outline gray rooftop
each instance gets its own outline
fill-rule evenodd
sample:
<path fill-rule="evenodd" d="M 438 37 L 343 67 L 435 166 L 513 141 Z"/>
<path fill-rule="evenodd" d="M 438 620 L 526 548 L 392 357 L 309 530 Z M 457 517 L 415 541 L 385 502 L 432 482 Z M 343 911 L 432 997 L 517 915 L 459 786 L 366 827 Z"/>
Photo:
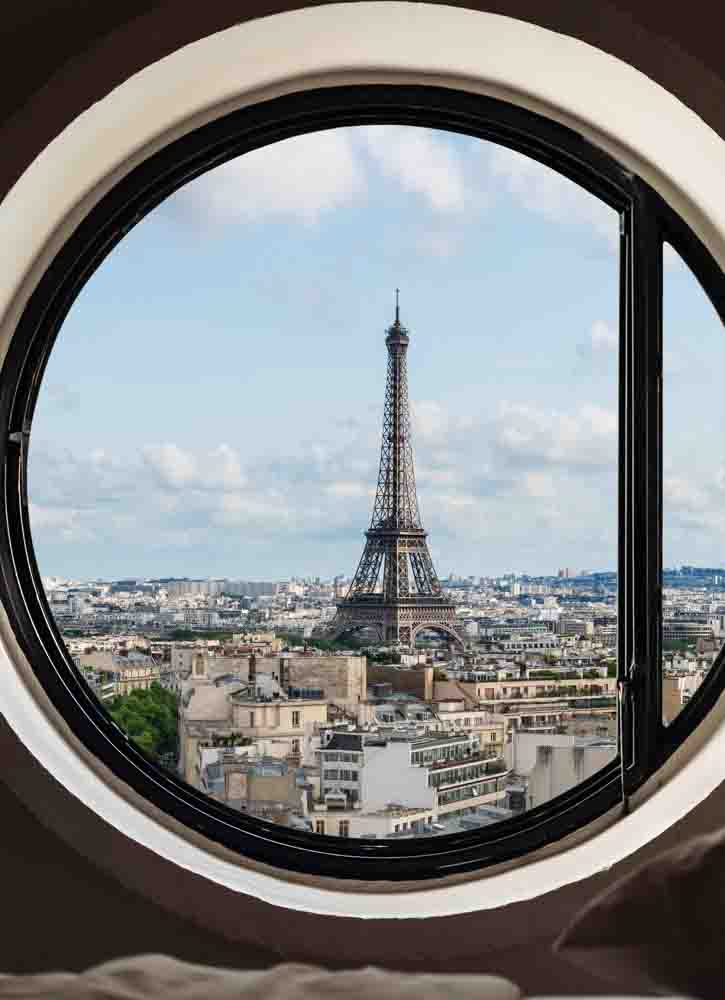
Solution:
<path fill-rule="evenodd" d="M 358 751 L 362 750 L 363 744 L 363 733 L 335 733 L 327 744 L 321 748 L 322 751 L 329 750 L 339 750 Z"/>

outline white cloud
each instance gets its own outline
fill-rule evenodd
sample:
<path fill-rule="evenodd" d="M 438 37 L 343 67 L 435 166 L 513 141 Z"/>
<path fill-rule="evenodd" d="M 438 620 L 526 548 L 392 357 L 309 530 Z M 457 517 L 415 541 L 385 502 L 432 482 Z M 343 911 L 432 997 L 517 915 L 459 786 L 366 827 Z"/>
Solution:
<path fill-rule="evenodd" d="M 478 211 L 486 207 L 497 189 L 507 192 L 527 208 L 559 224 L 586 225 L 613 247 L 618 245 L 618 215 L 593 195 L 553 170 L 528 157 L 492 143 L 476 143 L 483 154 L 478 158 L 464 157 L 447 139 L 434 131 L 411 126 L 375 125 L 335 129 L 296 136 L 245 154 L 213 170 L 184 187 L 169 200 L 166 209 L 203 227 L 254 222 L 281 217 L 314 225 L 326 213 L 367 196 L 371 171 L 378 171 L 404 191 L 418 196 L 444 227 L 426 221 L 412 238 L 416 251 L 449 258 L 460 249 L 465 226 Z"/>
<path fill-rule="evenodd" d="M 221 444 L 208 455 L 207 481 L 212 486 L 219 486 L 228 489 L 233 489 L 244 485 L 245 477 L 242 472 L 241 463 L 237 451 L 226 444 Z"/>
<path fill-rule="evenodd" d="M 215 226 L 230 223 L 246 223 L 277 216 L 292 218 L 313 225 L 323 213 L 352 201 L 365 192 L 366 184 L 364 171 L 353 149 L 349 134 L 341 130 L 328 130 L 293 137 L 238 157 L 190 183 L 174 196 L 170 205 L 200 223 Z"/>
<path fill-rule="evenodd" d="M 31 449 L 33 500 L 32 525 L 42 542 L 61 543 L 94 537 L 99 546 L 146 546 L 157 551 L 194 548 L 209 553 L 244 552 L 245 546 L 268 545 L 278 559 L 280 545 L 310 547 L 342 544 L 355 548 L 369 519 L 377 476 L 379 433 L 377 411 L 367 419 L 327 427 L 329 438 L 301 444 L 287 454 L 242 456 L 229 443 L 195 451 L 175 442 L 150 444 L 124 459 L 98 448 L 89 457 Z M 436 400 L 425 400 L 414 407 L 414 451 L 423 525 L 450 548 L 466 541 L 515 546 L 523 559 L 535 543 L 529 536 L 558 519 L 576 542 L 577 529 L 591 537 L 591 525 L 602 522 L 601 504 L 607 504 L 608 468 L 616 469 L 615 417 L 594 405 L 565 413 L 518 402 L 508 402 L 494 420 L 460 412 Z"/>
<path fill-rule="evenodd" d="M 552 498 L 556 496 L 557 492 L 551 475 L 538 471 L 532 471 L 525 474 L 523 480 L 523 490 L 526 495 L 536 498 Z"/>
<path fill-rule="evenodd" d="M 460 471 L 450 467 L 440 466 L 437 467 L 429 464 L 422 464 L 418 463 L 416 470 L 416 478 L 418 486 L 425 485 L 451 485 L 459 481 L 460 475 Z"/>
<path fill-rule="evenodd" d="M 706 493 L 691 480 L 675 476 L 665 476 L 663 483 L 663 501 L 666 519 L 668 510 L 693 512 L 701 511 L 707 507 L 709 503 Z"/>
<path fill-rule="evenodd" d="M 96 535 L 84 521 L 84 511 L 65 507 L 51 507 L 29 502 L 29 514 L 33 532 L 43 536 L 51 537 L 67 543 L 78 543 L 95 541 Z"/>
<path fill-rule="evenodd" d="M 30 451 L 29 472 L 29 493 L 33 500 L 41 506 L 79 510 L 85 510 L 102 505 L 120 503 L 133 486 L 123 462 L 102 449 L 96 449 L 85 455 L 76 455 L 67 448 L 49 447 L 34 443 Z"/>
<path fill-rule="evenodd" d="M 665 472 L 663 484 L 664 529 L 663 536 L 666 563 L 680 562 L 703 563 L 717 566 L 725 535 L 725 514 L 723 500 L 725 493 L 725 468 L 709 477 L 706 472 L 692 470 L 690 474 L 679 465 L 676 474 Z"/>
<path fill-rule="evenodd" d="M 434 441 L 444 436 L 447 430 L 449 421 L 448 413 L 439 402 L 432 400 L 422 400 L 411 403 L 411 416 L 412 430 L 416 440 L 420 440 L 428 442 Z"/>
<path fill-rule="evenodd" d="M 663 263 L 663 269 L 668 272 L 684 274 L 689 273 L 682 259 L 675 249 L 666 241 L 662 243 Z"/>
<path fill-rule="evenodd" d="M 526 208 L 558 223 L 586 225 L 592 229 L 614 249 L 618 247 L 619 234 L 617 213 L 603 202 L 569 179 L 527 156 L 502 146 L 491 145 L 489 169 L 493 179 L 502 182 L 507 191 L 512 195 Z"/>
<path fill-rule="evenodd" d="M 594 354 L 609 354 L 616 353 L 618 346 L 618 336 L 615 330 L 603 321 L 596 321 L 593 325 L 591 330 L 590 337 L 591 347 Z"/>
<path fill-rule="evenodd" d="M 253 523 L 258 526 L 262 523 L 280 526 L 283 522 L 287 522 L 293 516 L 293 512 L 283 499 L 261 490 L 257 493 L 246 494 L 238 493 L 225 493 L 220 496 L 217 509 L 212 513 L 212 521 L 217 524 L 228 525 Z"/>
<path fill-rule="evenodd" d="M 438 442 L 445 441 L 449 443 L 455 438 L 460 440 L 461 436 L 470 435 L 475 423 L 474 418 L 468 415 L 451 414 L 451 410 L 436 400 L 420 400 L 411 402 L 411 420 L 414 446 L 421 444 L 432 447 Z"/>
<path fill-rule="evenodd" d="M 592 405 L 581 406 L 578 411 L 571 413 L 549 410 L 530 404 L 504 402 L 500 405 L 498 418 L 494 430 L 494 446 L 505 461 L 515 464 L 565 465 L 571 467 L 598 467 L 616 463 L 616 444 L 617 418 L 614 412 Z"/>
<path fill-rule="evenodd" d="M 373 125 L 361 128 L 359 132 L 371 157 L 386 176 L 399 182 L 403 189 L 421 195 L 432 209 L 438 212 L 461 212 L 466 206 L 467 200 L 463 169 L 458 158 L 450 147 L 443 141 L 434 137 L 430 131 L 408 126 Z"/>
<path fill-rule="evenodd" d="M 619 344 L 619 334 L 613 326 L 602 320 L 597 320 L 592 325 L 587 338 L 577 345 L 577 353 L 586 364 L 599 371 L 612 371 L 617 359 Z M 686 371 L 687 363 L 681 353 L 665 349 L 663 353 L 663 373 L 665 378 L 670 378 L 681 375 Z"/>
<path fill-rule="evenodd" d="M 679 376 L 686 372 L 688 366 L 686 359 L 681 353 L 665 349 L 663 352 L 662 362 L 663 374 L 664 379 L 666 379 Z"/>
<path fill-rule="evenodd" d="M 325 492 L 334 497 L 345 499 L 355 497 L 369 496 L 372 491 L 368 485 L 358 481 L 342 480 L 329 483 L 325 486 Z"/>
<path fill-rule="evenodd" d="M 439 508 L 445 511 L 457 513 L 462 510 L 469 511 L 477 505 L 477 498 L 470 494 L 463 492 L 449 492 L 447 493 L 440 493 L 435 496 L 435 500 Z"/>
<path fill-rule="evenodd" d="M 142 458 L 157 477 L 161 484 L 169 488 L 176 489 L 189 484 L 195 480 L 198 471 L 196 462 L 193 456 L 172 443 L 145 446 L 142 450 Z"/>
<path fill-rule="evenodd" d="M 617 331 L 609 324 L 601 320 L 597 320 L 592 325 L 587 339 L 577 345 L 577 352 L 582 360 L 588 365 L 595 369 L 602 370 L 607 370 L 611 368 L 616 360 L 619 340 Z"/>
<path fill-rule="evenodd" d="M 192 486 L 201 490 L 234 489 L 243 486 L 245 481 L 237 451 L 225 443 L 208 452 L 193 454 L 172 443 L 146 445 L 141 452 L 142 458 L 162 486 L 168 489 L 176 490 Z"/>

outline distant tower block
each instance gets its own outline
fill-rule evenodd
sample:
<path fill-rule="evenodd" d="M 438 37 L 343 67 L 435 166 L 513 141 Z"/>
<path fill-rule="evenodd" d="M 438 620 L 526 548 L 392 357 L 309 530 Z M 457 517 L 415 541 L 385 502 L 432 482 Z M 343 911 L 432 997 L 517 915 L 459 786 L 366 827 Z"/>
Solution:
<path fill-rule="evenodd" d="M 416 490 L 410 426 L 407 373 L 408 330 L 400 324 L 398 290 L 396 289 L 395 322 L 388 328 L 386 339 L 388 358 L 381 453 L 376 496 L 363 554 L 347 595 L 337 606 L 337 613 L 326 630 L 328 636 L 339 637 L 364 629 L 373 629 L 380 642 L 411 648 L 419 631 L 432 629 L 445 635 L 460 648 L 464 648 L 464 639 L 456 617 L 454 605 L 444 597 L 426 542 L 427 534 L 421 524 Z"/>

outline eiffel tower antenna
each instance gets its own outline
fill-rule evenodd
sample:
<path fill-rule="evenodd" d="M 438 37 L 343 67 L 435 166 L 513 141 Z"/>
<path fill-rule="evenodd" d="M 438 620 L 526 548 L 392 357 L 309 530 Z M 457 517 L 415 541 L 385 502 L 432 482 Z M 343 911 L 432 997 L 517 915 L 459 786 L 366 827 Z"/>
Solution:
<path fill-rule="evenodd" d="M 377 487 L 371 519 L 362 556 L 349 590 L 327 630 L 329 635 L 340 636 L 362 629 L 375 629 L 380 642 L 413 648 L 416 634 L 423 629 L 432 629 L 443 633 L 462 648 L 464 644 L 453 605 L 443 594 L 427 545 L 427 534 L 422 526 L 416 490 L 408 395 L 407 354 L 410 341 L 409 331 L 399 322 L 399 291 L 396 287 L 395 322 L 387 329 L 385 341 L 388 355 L 381 449 Z"/>

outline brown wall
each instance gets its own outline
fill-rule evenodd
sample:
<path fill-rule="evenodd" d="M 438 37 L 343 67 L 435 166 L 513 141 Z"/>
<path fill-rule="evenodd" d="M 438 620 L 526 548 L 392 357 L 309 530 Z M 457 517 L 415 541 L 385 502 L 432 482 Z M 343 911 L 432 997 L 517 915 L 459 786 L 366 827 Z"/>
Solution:
<path fill-rule="evenodd" d="M 0 971 L 23 972 L 55 968 L 78 969 L 117 955 L 158 951 L 197 961 L 240 967 L 266 965 L 283 958 L 337 965 L 383 964 L 390 967 L 501 972 L 528 991 L 544 993 L 606 992 L 605 983 L 550 956 L 550 942 L 559 929 L 586 900 L 641 859 L 697 833 L 719 828 L 725 815 L 725 784 L 676 826 L 632 859 L 586 881 L 524 903 L 472 915 L 416 921 L 382 920 L 365 922 L 364 933 L 357 922 L 278 910 L 249 897 L 235 896 L 178 869 L 108 827 L 49 778 L 0 720 L 0 818 L 1 824 L 0 878 L 6 903 L 0 946 Z M 178 0 L 5 0 L 2 19 L 3 83 L 0 93 L 0 197 L 33 158 L 70 120 L 136 69 L 195 39 L 234 22 L 242 9 L 248 17 L 302 5 L 275 0 L 208 0 L 202 4 Z M 725 137 L 725 82 L 722 75 L 723 8 L 709 0 L 667 6 L 659 0 L 550 0 L 493 0 L 477 3 L 471 0 L 467 6 L 504 13 L 566 32 L 622 57 L 671 90 Z M 93 843 L 98 868 L 82 853 Z M 138 890 L 125 889 L 131 873 Z"/>
<path fill-rule="evenodd" d="M 433 667 L 418 667 L 404 670 L 371 662 L 368 666 L 368 683 L 371 687 L 374 683 L 390 683 L 395 691 L 403 692 L 417 696 L 424 700 L 429 701 L 433 699 Z"/>
<path fill-rule="evenodd" d="M 365 656 L 307 655 L 285 658 L 287 683 L 294 687 L 305 687 L 322 689 L 328 699 L 348 703 L 353 706 L 366 697 L 366 660 Z M 263 669 L 267 671 L 271 669 L 279 675 L 281 659 L 276 662 L 275 668 L 271 668 L 262 661 Z"/>

